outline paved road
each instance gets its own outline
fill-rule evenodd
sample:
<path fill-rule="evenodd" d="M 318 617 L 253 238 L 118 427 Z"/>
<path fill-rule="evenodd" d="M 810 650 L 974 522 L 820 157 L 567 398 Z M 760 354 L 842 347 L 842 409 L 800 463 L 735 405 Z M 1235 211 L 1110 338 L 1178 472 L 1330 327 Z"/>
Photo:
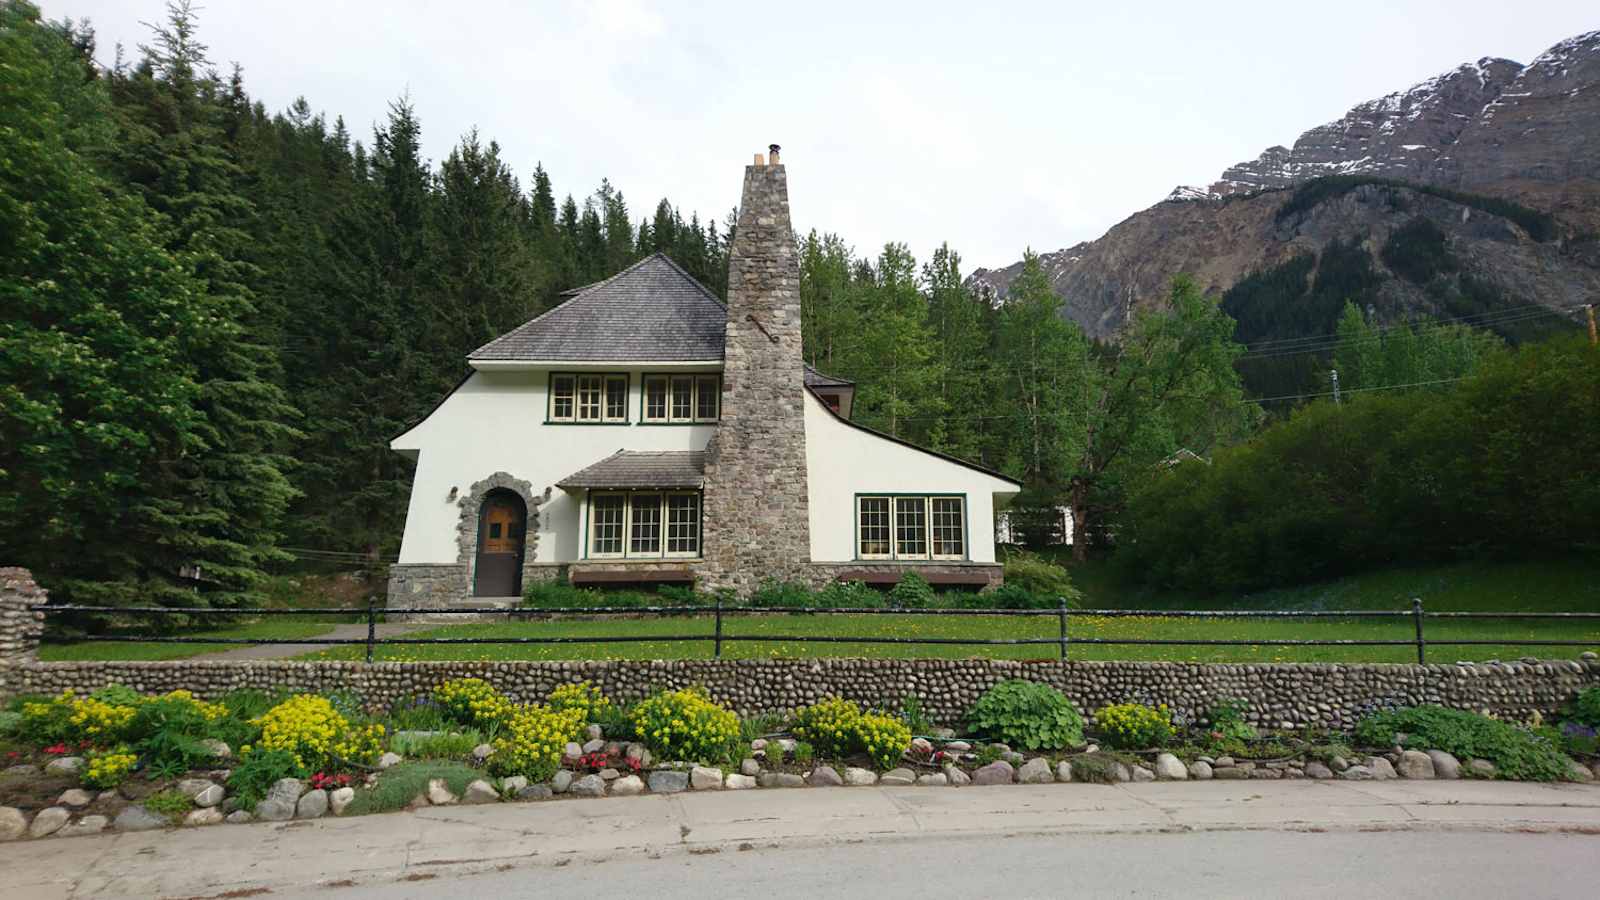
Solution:
<path fill-rule="evenodd" d="M 360 886 L 349 890 L 316 889 L 284 896 L 333 900 L 418 900 L 456 895 L 489 898 L 606 897 L 633 896 L 672 900 L 707 900 L 711 898 L 974 898 L 1130 897 L 1147 898 L 1411 898 L 1575 898 L 1595 895 L 1600 838 L 1572 834 L 1308 833 L 1253 831 L 1227 832 L 948 838 L 893 844 L 866 843 L 793 849 L 767 847 L 702 855 L 642 856 L 555 868 L 519 868 L 497 873 Z"/>
<path fill-rule="evenodd" d="M 1566 896 L 1590 896 L 1600 864 L 1600 786 L 1428 781 L 1350 782 L 1212 782 L 1115 785 L 1061 784 L 979 788 L 883 787 L 716 792 L 448 807 L 361 817 L 0 843 L 0 895 L 9 900 L 72 898 L 205 898 L 261 894 L 341 898 L 350 889 L 419 887 L 436 896 L 503 875 L 507 892 L 593 873 L 618 890 L 679 896 L 677 883 L 632 880 L 688 870 L 716 873 L 742 860 L 746 878 L 807 877 L 836 892 L 897 895 L 934 881 L 939 896 L 1066 893 L 1080 869 L 1092 895 L 1117 885 L 1117 875 L 1151 893 L 1192 885 L 1221 896 L 1292 895 L 1385 879 L 1443 895 L 1407 873 L 1437 871 L 1452 884 L 1503 885 L 1517 872 L 1531 880 L 1500 897 L 1522 897 L 1568 884 L 1570 870 L 1580 870 L 1588 886 Z M 735 894 L 696 879 L 698 898 Z M 1481 852 L 1452 851 L 1459 841 L 1481 838 Z M 1183 878 L 1154 870 L 1182 865 Z M 1474 867 L 1485 869 L 1481 877 L 1457 878 Z M 1119 858 L 1093 849 L 1121 847 Z"/>
<path fill-rule="evenodd" d="M 198 655 L 192 659 L 206 661 L 265 659 L 283 659 L 326 650 L 338 645 L 298 644 L 254 645 L 242 646 L 232 649 Z M 381 638 L 398 636 L 439 626 L 434 623 L 407 622 L 403 623 L 376 623 L 376 635 Z M 334 625 L 329 631 L 314 636 L 323 639 L 354 639 L 365 640 L 367 636 L 367 625 L 363 623 Z"/>

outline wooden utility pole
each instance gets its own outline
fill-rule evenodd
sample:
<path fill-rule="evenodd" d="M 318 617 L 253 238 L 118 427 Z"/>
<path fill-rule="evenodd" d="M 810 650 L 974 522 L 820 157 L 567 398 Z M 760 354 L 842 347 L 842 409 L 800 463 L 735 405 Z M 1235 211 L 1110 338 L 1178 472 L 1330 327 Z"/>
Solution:
<path fill-rule="evenodd" d="M 1600 346 L 1600 332 L 1597 332 L 1596 314 L 1594 304 L 1590 303 L 1585 306 L 1587 316 L 1588 332 L 1589 340 L 1592 347 Z"/>

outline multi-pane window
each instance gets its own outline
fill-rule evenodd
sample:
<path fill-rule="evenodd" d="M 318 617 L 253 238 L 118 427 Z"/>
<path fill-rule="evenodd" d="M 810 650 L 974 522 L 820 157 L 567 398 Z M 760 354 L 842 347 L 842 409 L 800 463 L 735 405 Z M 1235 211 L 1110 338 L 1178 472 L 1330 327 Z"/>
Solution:
<path fill-rule="evenodd" d="M 649 494 L 637 493 L 630 496 L 629 555 L 655 555 L 660 554 L 662 510 L 662 498 L 660 494 Z"/>
<path fill-rule="evenodd" d="M 592 558 L 630 558 L 697 557 L 700 552 L 700 496 L 697 492 L 625 491 L 593 492 L 590 496 L 590 527 L 588 556 Z"/>
<path fill-rule="evenodd" d="M 550 419 L 558 421 L 571 421 L 574 416 L 575 388 L 575 377 L 570 375 L 556 375 L 551 377 L 551 402 Z"/>
<path fill-rule="evenodd" d="M 887 558 L 890 554 L 890 503 L 888 497 L 861 497 L 858 501 L 858 551 L 861 558 Z"/>
<path fill-rule="evenodd" d="M 649 376 L 644 379 L 644 409 L 643 420 L 648 421 L 664 421 L 668 420 L 667 407 L 668 379 L 664 376 Z"/>
<path fill-rule="evenodd" d="M 964 559 L 965 553 L 964 498 L 957 496 L 885 495 L 881 496 L 860 496 L 857 500 L 857 555 L 863 559 Z"/>
<path fill-rule="evenodd" d="M 700 495 L 692 493 L 680 493 L 667 495 L 667 539 L 666 556 L 695 556 L 699 554 L 700 534 Z"/>
<path fill-rule="evenodd" d="M 552 374 L 550 380 L 549 420 L 553 422 L 568 422 L 623 423 L 627 422 L 627 400 L 629 388 L 629 377 L 624 374 L 581 374 Z"/>
<path fill-rule="evenodd" d="M 607 375 L 605 382 L 605 417 L 607 421 L 626 421 L 629 380 L 626 375 Z"/>
<path fill-rule="evenodd" d="M 664 424 L 714 423 L 719 420 L 721 388 L 720 376 L 713 374 L 699 375 L 646 375 L 643 381 L 642 422 Z"/>
<path fill-rule="evenodd" d="M 720 387 L 717 376 L 701 376 L 696 379 L 696 402 L 695 419 L 702 421 L 716 421 L 718 417 L 720 394 Z"/>
<path fill-rule="evenodd" d="M 674 376 L 671 380 L 671 416 L 673 420 L 680 421 L 693 419 L 693 398 L 694 378 L 690 376 Z"/>
<path fill-rule="evenodd" d="M 962 499 L 958 497 L 930 497 L 932 553 L 935 558 L 960 558 L 965 556 L 965 530 Z"/>
<path fill-rule="evenodd" d="M 590 519 L 591 523 L 590 550 L 592 556 L 622 556 L 624 547 L 624 527 L 627 511 L 625 494 L 596 494 L 591 499 Z"/>
<path fill-rule="evenodd" d="M 926 498 L 895 498 L 895 555 L 899 558 L 918 558 L 927 556 L 927 531 Z"/>

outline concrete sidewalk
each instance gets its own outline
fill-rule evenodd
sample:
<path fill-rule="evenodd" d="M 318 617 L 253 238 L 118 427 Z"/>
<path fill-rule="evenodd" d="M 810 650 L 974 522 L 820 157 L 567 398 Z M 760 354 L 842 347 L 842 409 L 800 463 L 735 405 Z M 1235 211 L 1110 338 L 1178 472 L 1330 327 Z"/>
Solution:
<path fill-rule="evenodd" d="M 615 858 L 624 854 L 704 853 L 729 848 L 797 847 L 937 837 L 1255 830 L 1322 831 L 1406 830 L 1600 832 L 1600 786 L 1447 781 L 1330 782 L 1212 781 L 1115 785 L 1064 784 L 982 788 L 882 787 L 714 792 L 423 809 L 375 816 L 40 840 L 0 845 L 0 886 L 7 898 L 167 897 L 198 898 L 434 878 L 484 871 Z"/>

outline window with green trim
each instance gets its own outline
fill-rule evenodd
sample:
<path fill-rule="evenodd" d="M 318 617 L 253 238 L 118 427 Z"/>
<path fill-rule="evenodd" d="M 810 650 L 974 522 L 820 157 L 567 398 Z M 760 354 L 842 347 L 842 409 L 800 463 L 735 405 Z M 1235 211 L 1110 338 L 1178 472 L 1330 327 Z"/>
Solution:
<path fill-rule="evenodd" d="M 620 373 L 553 373 L 550 377 L 548 420 L 552 422 L 573 423 L 624 423 L 628 421 L 627 406 L 630 380 L 628 375 Z"/>
<path fill-rule="evenodd" d="M 657 424 L 683 424 L 716 423 L 720 416 L 721 377 L 714 374 L 685 374 L 681 375 L 648 375 L 643 378 L 642 422 Z"/>
<path fill-rule="evenodd" d="M 701 498 L 697 491 L 640 490 L 636 491 L 593 491 L 589 497 L 589 527 L 587 556 L 591 558 L 632 559 L 689 558 L 700 556 L 701 516 Z"/>
<path fill-rule="evenodd" d="M 958 560 L 966 558 L 964 497 L 944 495 L 864 495 L 857 497 L 856 522 L 857 556 L 862 559 L 930 560 Z"/>

